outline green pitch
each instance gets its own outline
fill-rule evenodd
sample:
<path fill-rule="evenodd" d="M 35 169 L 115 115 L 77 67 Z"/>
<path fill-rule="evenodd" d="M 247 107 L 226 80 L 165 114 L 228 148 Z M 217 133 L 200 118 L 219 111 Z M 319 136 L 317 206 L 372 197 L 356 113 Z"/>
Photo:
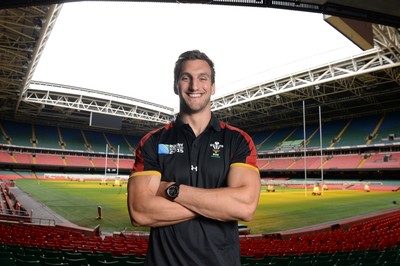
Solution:
<path fill-rule="evenodd" d="M 395 201 L 400 203 L 400 192 L 386 192 L 372 191 L 368 193 L 363 191 L 341 190 L 331 190 L 325 191 L 323 196 L 312 196 L 310 189 L 306 195 L 305 190 L 293 189 L 277 189 L 277 192 L 267 192 L 261 191 L 259 205 L 253 220 L 246 224 L 251 230 L 251 234 L 276 232 L 329 222 L 352 217 L 400 207 L 392 203 Z M 54 211 L 77 225 L 92 228 L 99 224 L 102 231 L 107 232 L 121 231 L 125 229 L 129 231 L 138 230 L 148 232 L 148 228 L 136 228 L 131 225 L 128 214 L 126 200 L 126 184 L 114 187 L 111 180 L 108 185 L 100 185 L 98 181 L 79 182 L 75 181 L 57 181 L 26 179 L 17 181 L 17 186 L 39 201 L 46 205 Z M 103 219 L 98 220 L 97 206 L 102 206 Z"/>

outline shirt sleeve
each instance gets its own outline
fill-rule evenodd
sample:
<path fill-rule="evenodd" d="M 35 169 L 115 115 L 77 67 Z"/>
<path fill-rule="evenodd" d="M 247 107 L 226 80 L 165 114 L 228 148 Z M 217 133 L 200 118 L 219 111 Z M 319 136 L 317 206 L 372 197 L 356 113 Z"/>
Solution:
<path fill-rule="evenodd" d="M 249 135 L 245 132 L 240 130 L 238 130 L 237 139 L 235 142 L 235 149 L 232 155 L 231 166 L 240 164 L 244 164 L 248 166 L 253 167 L 258 171 L 257 162 L 257 154 L 255 146 L 253 141 Z"/>
<path fill-rule="evenodd" d="M 132 170 L 130 176 L 145 175 L 151 174 L 152 175 L 157 175 L 161 176 L 161 170 L 158 161 L 157 146 L 155 143 L 153 133 L 155 132 L 150 132 L 142 138 L 135 152 L 135 159 Z"/>

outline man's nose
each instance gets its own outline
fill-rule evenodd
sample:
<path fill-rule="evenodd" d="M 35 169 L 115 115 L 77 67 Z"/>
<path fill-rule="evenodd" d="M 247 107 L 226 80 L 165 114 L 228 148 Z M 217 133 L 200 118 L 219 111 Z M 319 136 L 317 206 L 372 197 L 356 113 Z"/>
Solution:
<path fill-rule="evenodd" d="M 194 79 L 192 79 L 190 84 L 190 88 L 191 90 L 195 90 L 199 89 L 199 87 L 200 85 L 198 80 Z"/>

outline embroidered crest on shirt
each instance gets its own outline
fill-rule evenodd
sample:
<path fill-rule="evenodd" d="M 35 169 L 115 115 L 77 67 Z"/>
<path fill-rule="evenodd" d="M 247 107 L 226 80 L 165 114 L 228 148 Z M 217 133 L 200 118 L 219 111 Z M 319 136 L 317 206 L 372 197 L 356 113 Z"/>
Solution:
<path fill-rule="evenodd" d="M 211 156 L 213 158 L 220 158 L 220 152 L 222 147 L 223 149 L 223 145 L 221 145 L 218 141 L 214 141 L 216 142 L 210 144 L 210 145 L 212 148 L 212 152 L 213 152 Z"/>
<path fill-rule="evenodd" d="M 158 154 L 171 154 L 180 153 L 184 153 L 183 143 L 178 143 L 176 144 L 158 144 Z"/>

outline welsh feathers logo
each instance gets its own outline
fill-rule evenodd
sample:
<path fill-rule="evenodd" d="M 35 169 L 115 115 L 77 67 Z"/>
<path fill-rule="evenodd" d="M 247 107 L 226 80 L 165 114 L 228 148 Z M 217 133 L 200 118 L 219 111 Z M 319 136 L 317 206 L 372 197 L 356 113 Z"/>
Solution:
<path fill-rule="evenodd" d="M 213 158 L 220 158 L 220 152 L 223 147 L 224 146 L 217 141 L 214 141 L 216 142 L 210 144 L 210 147 L 212 147 L 212 152 L 213 152 L 211 156 Z"/>

